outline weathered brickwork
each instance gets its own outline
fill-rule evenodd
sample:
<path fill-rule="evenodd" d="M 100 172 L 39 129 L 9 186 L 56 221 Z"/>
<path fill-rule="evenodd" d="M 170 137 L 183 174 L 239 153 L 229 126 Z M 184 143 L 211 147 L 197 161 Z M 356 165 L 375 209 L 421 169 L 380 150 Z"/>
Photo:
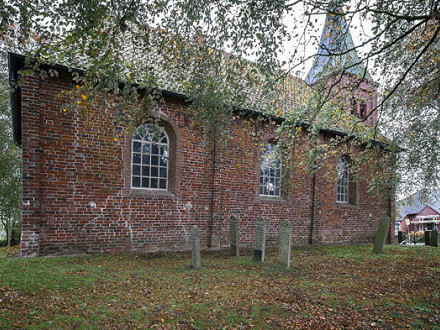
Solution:
<path fill-rule="evenodd" d="M 292 244 L 298 245 L 313 243 L 358 242 L 372 241 L 379 219 L 393 212 L 393 203 L 382 202 L 368 194 L 366 182 L 358 182 L 356 205 L 343 205 L 336 203 L 336 182 L 324 174 L 335 169 L 338 157 L 328 161 L 314 178 L 300 164 L 299 159 L 304 158 L 310 145 L 301 138 L 292 150 L 293 172 L 280 197 L 259 197 L 259 184 L 261 153 L 261 144 L 274 138 L 276 126 L 269 123 L 252 124 L 243 116 L 238 116 L 229 126 L 230 141 L 226 144 L 216 140 L 215 148 L 208 148 L 204 140 L 195 133 L 191 118 L 183 101 L 168 97 L 161 107 L 161 122 L 170 138 L 169 192 L 132 191 L 130 187 L 131 135 L 115 141 L 114 115 L 116 110 L 103 102 L 91 107 L 87 117 L 63 109 L 69 100 L 62 92 L 74 88 L 69 79 L 53 78 L 43 81 L 33 76 L 26 76 L 21 91 L 23 168 L 23 223 L 21 251 L 23 256 L 83 253 L 114 253 L 134 251 L 181 250 L 191 248 L 191 226 L 198 225 L 201 247 L 229 247 L 229 220 L 232 214 L 239 218 L 240 244 L 252 247 L 256 219 L 261 216 L 267 220 L 267 244 L 274 246 L 277 242 L 281 223 L 286 220 L 292 221 Z"/>

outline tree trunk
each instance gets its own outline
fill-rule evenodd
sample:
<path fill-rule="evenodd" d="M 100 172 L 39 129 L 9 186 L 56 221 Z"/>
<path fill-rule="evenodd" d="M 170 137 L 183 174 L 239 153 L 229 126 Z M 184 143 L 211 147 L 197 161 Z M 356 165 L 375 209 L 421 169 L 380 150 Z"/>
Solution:
<path fill-rule="evenodd" d="M 0 217 L 1 223 L 6 232 L 6 236 L 7 246 L 10 247 L 11 235 L 10 225 L 11 221 L 6 219 L 0 214 Z"/>
<path fill-rule="evenodd" d="M 11 245 L 11 234 L 12 230 L 11 229 L 11 225 L 12 221 L 10 220 L 8 221 L 7 222 L 7 247 L 9 248 Z"/>

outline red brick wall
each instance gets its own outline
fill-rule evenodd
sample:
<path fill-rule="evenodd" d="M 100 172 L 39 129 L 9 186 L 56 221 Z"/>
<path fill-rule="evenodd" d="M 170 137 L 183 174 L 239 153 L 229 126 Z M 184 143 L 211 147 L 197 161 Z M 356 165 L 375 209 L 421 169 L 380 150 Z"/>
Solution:
<path fill-rule="evenodd" d="M 315 180 L 315 202 L 312 210 L 312 177 L 299 162 L 308 152 L 308 141 L 298 142 L 293 150 L 293 170 L 288 191 L 284 191 L 284 198 L 263 198 L 259 196 L 261 144 L 275 136 L 275 126 L 268 123 L 251 124 L 242 117 L 236 118 L 229 126 L 230 141 L 226 143 L 217 139 L 214 152 L 206 146 L 206 141 L 195 133 L 191 117 L 182 101 L 168 98 L 161 108 L 161 118 L 173 135 L 170 159 L 175 165 L 171 170 L 171 192 L 153 193 L 149 191 L 142 193 L 130 191 L 130 178 L 131 136 L 115 141 L 114 109 L 103 101 L 95 104 L 85 118 L 77 113 L 62 110 L 69 100 L 62 92 L 74 88 L 69 81 L 60 79 L 42 80 L 29 76 L 24 79 L 22 91 L 23 163 L 23 211 L 22 256 L 79 253 L 97 253 L 189 249 L 190 225 L 198 224 L 202 246 L 222 247 L 229 244 L 229 217 L 236 214 L 240 221 L 240 239 L 242 244 L 252 246 L 254 234 L 254 223 L 259 215 L 266 217 L 268 225 L 268 244 L 276 244 L 280 222 L 287 219 L 293 222 L 293 243 L 299 245 L 309 243 L 312 217 L 314 217 L 313 242 L 358 242 L 371 240 L 380 218 L 390 213 L 386 204 L 368 194 L 366 183 L 358 183 L 358 202 L 356 206 L 338 205 L 335 201 L 336 181 L 318 173 Z M 336 158 L 326 164 L 321 172 L 331 171 L 337 165 Z M 251 135 L 257 131 L 257 138 Z M 89 203 L 96 203 L 95 209 Z"/>

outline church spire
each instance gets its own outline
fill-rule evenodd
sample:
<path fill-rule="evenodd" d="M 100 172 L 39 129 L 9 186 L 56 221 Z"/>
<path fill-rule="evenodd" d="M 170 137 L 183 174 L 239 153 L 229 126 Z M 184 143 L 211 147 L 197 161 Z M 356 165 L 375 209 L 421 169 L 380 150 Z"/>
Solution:
<path fill-rule="evenodd" d="M 317 53 L 314 63 L 306 79 L 307 84 L 313 84 L 332 73 L 345 71 L 345 73 L 350 73 L 362 78 L 365 71 L 365 78 L 372 81 L 372 77 L 367 72 L 356 51 L 348 25 L 344 16 L 341 1 L 335 1 L 329 5 L 325 23 Z"/>

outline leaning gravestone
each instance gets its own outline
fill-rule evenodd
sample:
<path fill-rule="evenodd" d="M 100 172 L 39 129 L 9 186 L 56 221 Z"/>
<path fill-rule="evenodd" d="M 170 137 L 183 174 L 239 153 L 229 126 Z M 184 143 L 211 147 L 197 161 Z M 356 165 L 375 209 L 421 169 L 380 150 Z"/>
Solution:
<path fill-rule="evenodd" d="M 430 241 L 430 245 L 433 247 L 438 247 L 438 239 L 439 235 L 437 230 L 432 230 L 431 233 Z"/>
<path fill-rule="evenodd" d="M 230 219 L 230 255 L 233 256 L 239 256 L 239 226 L 238 219 L 236 216 L 232 215 Z"/>
<path fill-rule="evenodd" d="M 430 229 L 429 231 L 427 230 L 425 230 L 424 233 L 425 246 L 430 246 L 431 233 Z"/>
<path fill-rule="evenodd" d="M 290 266 L 291 250 L 291 237 L 292 225 L 290 221 L 286 220 L 281 224 L 280 232 L 279 245 L 279 263 L 287 268 L 291 267 Z"/>
<path fill-rule="evenodd" d="M 265 256 L 266 242 L 266 220 L 262 217 L 261 216 L 256 220 L 255 235 L 254 255 L 253 260 L 256 261 L 260 261 L 260 262 L 264 261 Z"/>
<path fill-rule="evenodd" d="M 379 224 L 379 227 L 376 233 L 373 250 L 373 252 L 377 254 L 381 254 L 384 253 L 384 246 L 386 241 L 388 230 L 389 230 L 390 220 L 388 217 L 383 217 L 385 218 L 382 218 Z"/>
<path fill-rule="evenodd" d="M 197 269 L 202 267 L 201 266 L 200 243 L 198 228 L 195 224 L 194 226 L 193 224 L 191 232 L 192 253 L 192 267 Z"/>

